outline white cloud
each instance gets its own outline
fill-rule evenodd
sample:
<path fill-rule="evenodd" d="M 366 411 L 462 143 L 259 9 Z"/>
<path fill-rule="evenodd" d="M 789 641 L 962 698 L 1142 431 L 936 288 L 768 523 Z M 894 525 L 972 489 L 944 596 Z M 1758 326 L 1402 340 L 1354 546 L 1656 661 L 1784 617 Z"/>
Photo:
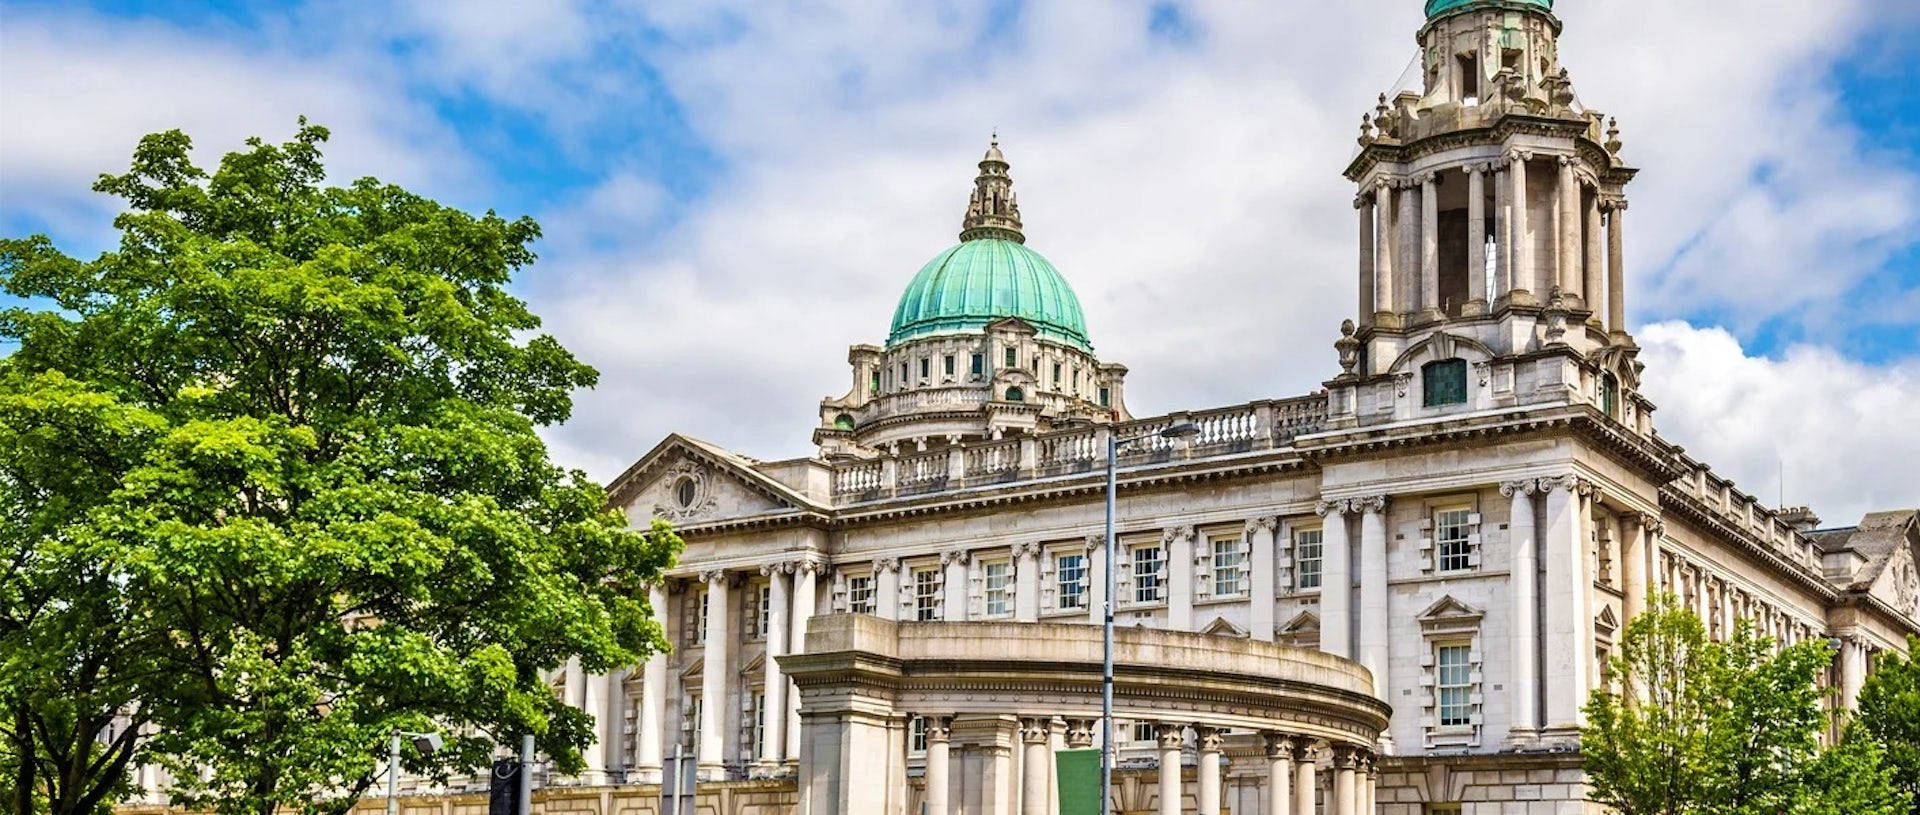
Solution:
<path fill-rule="evenodd" d="M 1809 505 L 1831 526 L 1852 524 L 1868 511 L 1920 506 L 1920 360 L 1875 367 L 1848 359 L 1826 347 L 1799 344 L 1776 359 L 1748 356 L 1728 331 L 1673 321 L 1647 325 L 1637 334 L 1646 368 L 1645 390 L 1660 408 L 1655 417 L 1662 434 L 1767 504 L 1780 501 L 1782 471 L 1785 477 L 1784 500 L 1789 505 Z"/>

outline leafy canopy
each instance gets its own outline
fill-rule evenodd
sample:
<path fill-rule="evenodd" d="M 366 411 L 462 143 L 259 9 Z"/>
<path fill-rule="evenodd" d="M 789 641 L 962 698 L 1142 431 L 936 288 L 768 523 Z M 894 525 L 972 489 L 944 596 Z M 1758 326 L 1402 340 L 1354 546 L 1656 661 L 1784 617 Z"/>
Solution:
<path fill-rule="evenodd" d="M 1883 752 L 1898 784 L 1914 801 L 1913 815 L 1920 815 L 1920 636 L 1908 635 L 1906 654 L 1887 652 L 1879 655 L 1859 694 L 1857 705 L 1858 716 L 1849 730 L 1849 740 L 1868 741 Z"/>
<path fill-rule="evenodd" d="M 6 748 L 35 770 L 11 789 L 65 815 L 110 803 L 127 761 L 140 752 L 172 769 L 176 804 L 265 815 L 278 805 L 339 812 L 379 774 L 390 729 L 440 729 L 450 748 L 431 759 L 409 755 L 410 769 L 430 773 L 477 770 L 496 746 L 531 731 L 563 771 L 578 767 L 578 750 L 592 739 L 588 717 L 556 700 L 541 675 L 575 659 L 581 671 L 607 672 L 667 646 L 642 588 L 673 560 L 680 542 L 664 524 L 635 531 L 583 474 L 554 467 L 535 428 L 567 419 L 573 389 L 594 385 L 597 373 L 538 330 L 540 321 L 506 287 L 534 259 L 535 222 L 471 215 L 371 178 L 326 187 L 320 147 L 328 131 L 302 122 L 295 139 L 276 146 L 254 139 L 208 174 L 190 161 L 188 137 L 176 130 L 143 138 L 126 174 L 102 176 L 94 189 L 126 200 L 117 248 L 85 262 L 62 253 L 44 236 L 0 241 L 0 288 L 55 307 L 0 310 L 0 338 L 19 342 L 0 371 L 0 553 L 12 566 L 0 591 L 0 700 Z M 90 736 L 146 726 L 154 735 L 99 747 Z"/>

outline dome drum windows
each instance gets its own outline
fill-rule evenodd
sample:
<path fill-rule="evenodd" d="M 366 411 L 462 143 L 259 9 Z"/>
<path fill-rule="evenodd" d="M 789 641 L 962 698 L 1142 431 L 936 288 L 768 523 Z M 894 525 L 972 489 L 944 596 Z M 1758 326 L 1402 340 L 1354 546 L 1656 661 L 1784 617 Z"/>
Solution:
<path fill-rule="evenodd" d="M 1464 359 L 1455 358 L 1430 362 L 1421 367 L 1422 405 L 1429 408 L 1463 404 L 1467 403 L 1467 365 Z"/>

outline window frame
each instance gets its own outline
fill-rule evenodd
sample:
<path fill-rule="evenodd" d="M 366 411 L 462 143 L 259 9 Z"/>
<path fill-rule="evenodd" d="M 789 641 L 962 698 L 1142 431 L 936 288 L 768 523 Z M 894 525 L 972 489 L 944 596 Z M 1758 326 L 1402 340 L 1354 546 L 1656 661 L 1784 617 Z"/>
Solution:
<path fill-rule="evenodd" d="M 1324 581 L 1324 526 L 1302 526 L 1293 528 L 1291 542 L 1294 583 L 1293 588 L 1295 592 L 1317 591 L 1322 588 Z M 1307 535 L 1312 535 L 1311 547 L 1312 557 L 1303 556 L 1302 538 Z M 1307 564 L 1312 564 L 1312 569 L 1307 568 Z"/>
<path fill-rule="evenodd" d="M 1065 612 L 1072 611 L 1085 611 L 1090 601 L 1089 595 L 1090 583 L 1090 559 L 1085 552 L 1069 551 L 1054 553 L 1054 561 L 1055 611 Z M 1076 559 L 1077 578 L 1070 582 L 1065 578 L 1068 571 L 1062 564 L 1069 558 Z M 1071 596 L 1076 602 L 1071 605 L 1062 605 Z"/>
<path fill-rule="evenodd" d="M 1242 598 L 1250 592 L 1249 557 L 1249 545 L 1243 534 L 1208 535 L 1208 560 L 1211 576 L 1212 596 L 1216 598 Z M 1230 589 L 1223 591 L 1223 569 L 1230 569 L 1235 580 Z M 1222 561 L 1223 554 L 1230 554 L 1233 560 L 1224 567 Z"/>
<path fill-rule="evenodd" d="M 911 572 L 911 592 L 913 621 L 920 622 L 938 621 L 942 618 L 941 595 L 943 588 L 943 569 L 937 566 L 914 568 Z M 922 576 L 929 578 L 923 581 Z"/>
<path fill-rule="evenodd" d="M 1475 566 L 1473 552 L 1478 523 L 1474 520 L 1477 513 L 1471 503 L 1437 505 L 1431 509 L 1430 518 L 1432 525 L 1433 559 L 1432 569 L 1437 573 L 1454 574 L 1473 571 Z M 1457 530 L 1458 538 L 1442 538 L 1442 532 L 1449 529 Z M 1459 514 L 1458 523 L 1443 523 L 1443 516 Z"/>
<path fill-rule="evenodd" d="M 1016 587 L 1013 563 L 1009 560 L 998 559 L 981 562 L 982 612 L 986 618 L 1001 618 L 1013 616 L 1016 603 Z M 997 593 L 1000 609 L 995 609 Z M 995 583 L 996 577 L 1002 582 L 996 587 Z M 997 568 L 999 573 L 995 574 Z"/>
<path fill-rule="evenodd" d="M 1167 599 L 1167 574 L 1168 570 L 1167 549 L 1159 541 L 1128 546 L 1129 588 L 1130 605 L 1147 606 L 1164 603 Z M 1150 573 L 1143 575 L 1140 567 L 1144 562 L 1154 566 Z M 1142 560 L 1141 553 L 1152 551 L 1155 556 L 1150 560 Z M 1151 587 L 1152 597 L 1148 599 L 1143 599 L 1142 591 Z M 1151 586 L 1143 585 L 1143 578 L 1151 576 Z"/>
<path fill-rule="evenodd" d="M 874 614 L 877 607 L 876 599 L 876 584 L 875 575 L 868 573 L 847 575 L 847 609 L 849 613 Z M 864 585 L 865 600 L 858 599 L 855 581 L 862 581 Z"/>
<path fill-rule="evenodd" d="M 1422 394 L 1422 408 L 1441 408 L 1468 404 L 1470 400 L 1467 385 L 1467 361 L 1458 357 L 1441 360 L 1434 360 L 1421 366 Z M 1435 385 L 1441 382 L 1451 385 L 1457 383 L 1459 389 L 1455 392 L 1450 388 L 1443 390 Z M 1447 376 L 1444 380 L 1439 376 L 1441 372 Z M 1457 393 L 1458 399 L 1451 398 Z"/>
<path fill-rule="evenodd" d="M 1462 733 L 1471 731 L 1473 710 L 1472 696 L 1475 684 L 1472 679 L 1473 659 L 1473 645 L 1470 639 L 1447 638 L 1434 641 L 1432 645 L 1434 656 L 1434 720 L 1436 729 L 1443 733 Z M 1451 653 L 1458 654 L 1460 661 L 1450 666 L 1445 659 Z M 1457 681 L 1448 682 L 1448 670 L 1454 671 Z M 1453 721 L 1449 719 L 1449 710 L 1458 714 Z M 1455 698 L 1449 702 L 1449 691 L 1454 692 Z"/>

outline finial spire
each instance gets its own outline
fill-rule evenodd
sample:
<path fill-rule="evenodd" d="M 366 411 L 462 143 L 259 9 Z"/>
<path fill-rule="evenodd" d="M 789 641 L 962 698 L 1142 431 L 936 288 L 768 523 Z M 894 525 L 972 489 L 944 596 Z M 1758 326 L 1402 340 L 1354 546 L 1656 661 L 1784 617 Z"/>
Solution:
<path fill-rule="evenodd" d="M 989 147 L 979 165 L 979 171 L 963 223 L 960 239 L 966 241 L 981 239 L 1009 240 L 1018 243 L 1024 242 L 1016 195 L 1012 192 L 1008 165 L 999 147 L 996 128 L 991 133 Z"/>

